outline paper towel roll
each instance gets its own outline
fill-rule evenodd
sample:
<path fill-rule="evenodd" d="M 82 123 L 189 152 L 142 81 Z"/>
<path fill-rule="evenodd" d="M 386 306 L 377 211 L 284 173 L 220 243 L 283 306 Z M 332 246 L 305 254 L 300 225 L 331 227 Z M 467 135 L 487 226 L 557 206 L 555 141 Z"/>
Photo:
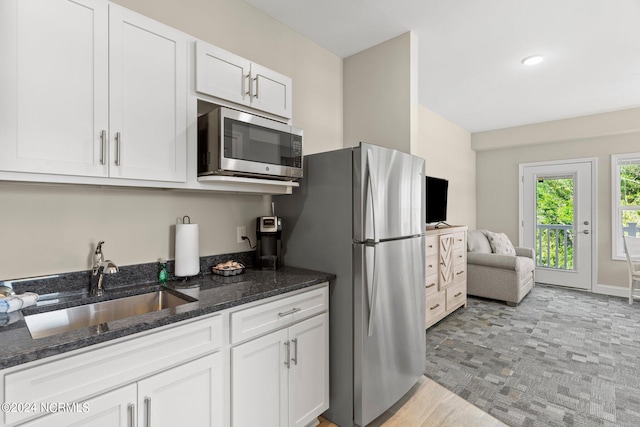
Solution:
<path fill-rule="evenodd" d="M 199 248 L 199 231 L 198 224 L 176 224 L 175 249 L 175 275 L 180 277 L 193 276 L 200 273 Z"/>

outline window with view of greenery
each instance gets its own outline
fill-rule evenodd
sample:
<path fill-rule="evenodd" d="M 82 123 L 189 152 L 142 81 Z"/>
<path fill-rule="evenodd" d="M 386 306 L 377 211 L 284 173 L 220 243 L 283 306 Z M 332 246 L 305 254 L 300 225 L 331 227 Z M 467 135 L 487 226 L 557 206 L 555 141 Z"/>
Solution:
<path fill-rule="evenodd" d="M 536 240 L 537 266 L 565 269 L 573 269 L 573 240 L 574 206 L 573 202 L 574 194 L 574 177 L 550 177 L 548 178 L 539 178 L 536 185 L 536 213 L 537 217 Z"/>
<path fill-rule="evenodd" d="M 623 155 L 613 155 L 612 158 L 612 220 L 612 257 L 615 259 L 624 259 L 624 248 L 622 240 L 622 236 L 628 235 L 635 237 L 640 237 L 640 153 Z"/>

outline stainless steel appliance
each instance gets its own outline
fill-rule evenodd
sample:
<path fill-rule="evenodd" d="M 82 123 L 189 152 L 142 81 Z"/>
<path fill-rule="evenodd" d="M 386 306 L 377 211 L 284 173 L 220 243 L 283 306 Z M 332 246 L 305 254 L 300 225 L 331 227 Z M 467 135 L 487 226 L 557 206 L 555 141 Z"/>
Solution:
<path fill-rule="evenodd" d="M 282 243 L 281 239 L 282 231 L 282 227 L 281 218 L 274 216 L 257 217 L 256 228 L 257 243 L 256 247 L 257 265 L 260 269 L 277 269 L 282 266 Z"/>
<path fill-rule="evenodd" d="M 238 175 L 291 180 L 303 176 L 302 161 L 302 130 L 282 123 L 223 107 L 219 107 L 198 118 L 198 175 Z"/>
<path fill-rule="evenodd" d="M 331 284 L 330 301 L 330 408 L 324 415 L 342 427 L 368 424 L 399 400 L 416 382 L 424 372 L 426 339 L 424 325 L 425 313 L 424 160 L 398 151 L 363 143 L 358 147 L 305 156 L 305 178 L 292 195 L 274 197 L 278 213 L 288 225 L 283 234 L 285 250 L 284 264 L 336 273 L 338 279 Z"/>

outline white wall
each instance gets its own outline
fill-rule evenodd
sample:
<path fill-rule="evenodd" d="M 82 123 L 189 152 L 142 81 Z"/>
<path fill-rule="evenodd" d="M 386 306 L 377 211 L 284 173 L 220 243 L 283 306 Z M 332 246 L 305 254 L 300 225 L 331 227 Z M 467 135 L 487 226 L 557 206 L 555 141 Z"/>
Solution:
<path fill-rule="evenodd" d="M 425 158 L 427 175 L 442 178 L 449 180 L 448 204 L 447 208 L 448 214 L 447 223 L 454 225 L 466 225 L 471 229 L 476 229 L 476 154 L 471 148 L 471 134 L 428 109 L 420 105 L 418 109 L 418 128 L 419 132 L 418 143 L 413 145 L 412 154 Z"/>
<path fill-rule="evenodd" d="M 406 33 L 397 37 L 344 59 L 344 146 L 355 146 L 362 141 L 410 153 L 412 148 L 412 138 L 416 137 L 415 111 L 417 91 L 417 65 L 416 61 L 417 37 L 411 33 Z"/>
<path fill-rule="evenodd" d="M 107 256 L 121 266 L 154 261 L 160 257 L 173 258 L 172 226 L 178 217 L 188 215 L 200 225 L 201 256 L 247 250 L 247 244 L 236 244 L 235 225 L 246 225 L 249 232 L 255 225 L 255 217 L 269 213 L 269 197 L 226 194 L 169 191 L 131 188 L 125 189 L 89 186 L 24 184 L 0 182 L 0 280 L 89 269 L 90 254 L 99 238 L 106 241 L 104 249 Z M 342 147 L 342 59 L 239 0 L 117 0 L 124 6 L 289 76 L 293 78 L 293 124 L 305 130 L 305 154 Z"/>
<path fill-rule="evenodd" d="M 627 286 L 627 268 L 625 262 L 611 260 L 611 185 L 610 154 L 640 152 L 638 125 L 640 117 L 640 109 L 623 111 L 543 123 L 480 133 L 472 134 L 472 146 L 477 150 L 477 226 L 507 233 L 513 242 L 517 242 L 519 237 L 518 216 L 518 165 L 522 163 L 592 157 L 596 157 L 598 162 L 597 179 L 597 217 L 598 285 Z"/>

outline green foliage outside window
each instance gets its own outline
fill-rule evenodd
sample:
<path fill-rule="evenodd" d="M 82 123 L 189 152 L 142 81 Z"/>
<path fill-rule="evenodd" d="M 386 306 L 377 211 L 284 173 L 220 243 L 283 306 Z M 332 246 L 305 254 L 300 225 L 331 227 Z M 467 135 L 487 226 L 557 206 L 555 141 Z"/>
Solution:
<path fill-rule="evenodd" d="M 624 231 L 623 235 L 630 235 L 640 237 L 640 211 L 632 209 L 640 207 L 640 164 L 624 164 L 620 166 L 620 202 L 622 218 L 622 226 Z"/>
<path fill-rule="evenodd" d="M 538 179 L 536 192 L 537 198 L 537 224 L 553 226 L 572 226 L 574 221 L 573 199 L 574 195 L 574 178 L 548 178 L 550 179 Z M 536 238 L 537 265 L 546 267 L 566 269 L 573 269 L 573 227 L 537 227 Z"/>

